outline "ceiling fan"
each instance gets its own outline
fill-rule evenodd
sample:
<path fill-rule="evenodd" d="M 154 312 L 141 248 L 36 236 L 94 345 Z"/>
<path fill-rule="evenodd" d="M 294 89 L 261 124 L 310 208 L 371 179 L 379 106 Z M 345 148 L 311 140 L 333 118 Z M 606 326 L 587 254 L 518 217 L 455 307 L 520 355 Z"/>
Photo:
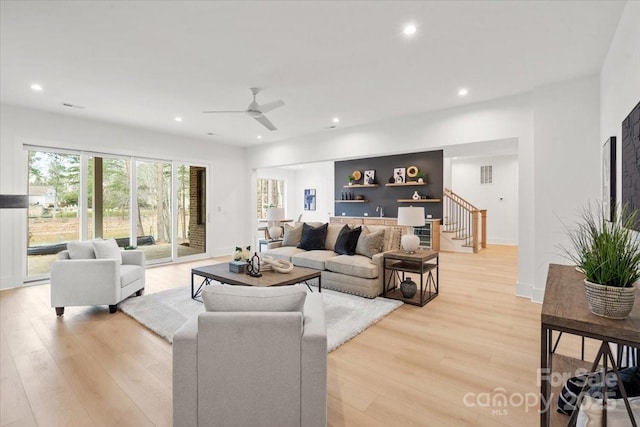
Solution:
<path fill-rule="evenodd" d="M 246 110 L 218 111 L 205 111 L 202 113 L 244 113 L 252 117 L 261 124 L 271 131 L 278 130 L 273 124 L 264 114 L 268 112 L 272 111 L 285 105 L 284 101 L 280 100 L 261 105 L 256 102 L 256 95 L 260 92 L 260 88 L 249 88 L 253 95 L 253 100 L 249 105 Z"/>

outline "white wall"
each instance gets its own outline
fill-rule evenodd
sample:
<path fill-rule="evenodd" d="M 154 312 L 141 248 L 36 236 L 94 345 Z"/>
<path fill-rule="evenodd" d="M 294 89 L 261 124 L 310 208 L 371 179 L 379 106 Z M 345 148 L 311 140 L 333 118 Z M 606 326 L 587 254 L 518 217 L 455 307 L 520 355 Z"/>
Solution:
<path fill-rule="evenodd" d="M 504 244 L 515 245 L 518 241 L 518 159 L 516 155 L 508 156 L 476 157 L 450 159 L 451 167 L 451 189 L 465 199 L 480 209 L 487 209 L 487 242 L 493 244 Z M 480 166 L 491 165 L 493 173 L 493 184 L 480 184 Z"/>
<path fill-rule="evenodd" d="M 601 70 L 600 81 L 600 141 L 601 145 L 611 136 L 617 136 L 617 169 L 618 175 L 617 200 L 621 202 L 621 122 L 631 111 L 640 100 L 640 2 L 630 0 L 625 6 L 617 29 Z"/>
<path fill-rule="evenodd" d="M 249 181 L 242 178 L 245 169 L 244 150 L 212 142 L 140 129 L 6 105 L 0 105 L 0 194 L 27 194 L 27 165 L 23 144 L 83 150 L 182 161 L 209 166 L 208 187 L 209 222 L 209 237 L 207 244 L 209 254 L 218 255 L 230 253 L 239 233 L 250 239 L 250 230 L 246 229 Z M 0 289 L 21 286 L 25 269 L 26 239 L 26 212 L 22 210 L 0 210 L 0 241 Z M 241 176 L 237 179 L 228 179 Z"/>
<path fill-rule="evenodd" d="M 579 210 L 590 202 L 598 202 L 601 194 L 600 185 L 599 98 L 599 79 L 597 75 L 538 88 L 533 93 L 534 134 L 535 206 L 535 273 L 533 297 L 537 301 L 542 301 L 549 263 L 567 263 L 559 246 L 570 244 L 561 223 L 570 224 L 577 219 Z"/>

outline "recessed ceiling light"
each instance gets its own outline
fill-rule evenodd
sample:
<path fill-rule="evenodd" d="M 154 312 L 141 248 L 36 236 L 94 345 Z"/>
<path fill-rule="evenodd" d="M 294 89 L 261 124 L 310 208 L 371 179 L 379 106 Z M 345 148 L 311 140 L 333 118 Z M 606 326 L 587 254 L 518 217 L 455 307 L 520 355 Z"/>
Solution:
<path fill-rule="evenodd" d="M 39 84 L 35 83 L 30 86 L 30 88 L 34 91 L 39 92 L 43 90 L 43 87 Z"/>
<path fill-rule="evenodd" d="M 213 132 L 208 132 L 207 134 L 211 136 L 215 135 L 214 134 Z"/>
<path fill-rule="evenodd" d="M 332 119 L 333 123 L 339 123 L 340 121 L 341 120 L 337 117 L 335 117 Z"/>
<path fill-rule="evenodd" d="M 175 116 L 175 121 L 180 122 L 184 121 L 183 120 L 182 117 L 177 116 L 176 118 Z"/>
<path fill-rule="evenodd" d="M 457 160 L 459 158 L 457 157 L 453 157 L 453 160 Z"/>
<path fill-rule="evenodd" d="M 459 89 L 458 94 L 460 96 L 466 96 L 468 93 L 468 89 L 464 88 L 460 88 L 462 89 Z"/>
<path fill-rule="evenodd" d="M 261 135 L 257 135 L 257 139 L 259 140 L 263 138 L 262 137 Z"/>
<path fill-rule="evenodd" d="M 416 26 L 413 24 L 408 24 L 404 27 L 403 32 L 405 35 L 406 36 L 411 36 L 415 34 L 417 30 Z"/>

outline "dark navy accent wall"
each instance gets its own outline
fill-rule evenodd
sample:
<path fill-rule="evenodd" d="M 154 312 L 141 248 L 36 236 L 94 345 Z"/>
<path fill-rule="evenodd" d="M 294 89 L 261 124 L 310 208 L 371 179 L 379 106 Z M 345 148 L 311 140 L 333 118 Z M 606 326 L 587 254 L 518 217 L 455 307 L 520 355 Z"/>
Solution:
<path fill-rule="evenodd" d="M 398 203 L 397 199 L 410 199 L 416 190 L 419 195 L 426 195 L 428 199 L 443 199 L 443 150 L 360 159 L 345 161 L 335 162 L 335 216 L 364 216 L 365 212 L 370 217 L 380 217 L 375 207 L 382 206 L 384 210 L 384 217 L 397 217 L 397 207 L 402 206 L 411 206 L 411 203 Z M 395 168 L 407 168 L 411 166 L 417 166 L 419 170 L 425 173 L 426 186 L 407 186 L 393 187 L 385 185 L 393 174 Z M 357 183 L 363 184 L 365 170 L 375 170 L 375 183 L 380 186 L 371 188 L 353 187 L 342 187 L 348 184 L 348 177 L 355 170 L 361 171 L 362 176 Z M 442 219 L 443 205 L 441 201 L 437 203 L 414 203 L 413 206 L 423 206 L 426 214 L 438 219 Z M 362 195 L 368 201 L 365 203 L 340 203 L 342 193 L 349 191 L 355 195 Z M 408 182 L 417 178 L 405 177 Z"/>

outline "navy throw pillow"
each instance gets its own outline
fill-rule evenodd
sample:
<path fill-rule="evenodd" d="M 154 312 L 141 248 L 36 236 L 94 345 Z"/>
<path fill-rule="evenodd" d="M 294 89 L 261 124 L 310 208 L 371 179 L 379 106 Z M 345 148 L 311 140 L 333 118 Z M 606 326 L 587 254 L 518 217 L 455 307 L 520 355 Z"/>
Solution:
<path fill-rule="evenodd" d="M 313 227 L 305 223 L 303 225 L 302 235 L 300 243 L 297 247 L 301 249 L 308 250 L 325 250 L 325 243 L 328 227 L 328 223 L 322 225 L 317 227 Z"/>
<path fill-rule="evenodd" d="M 336 241 L 335 248 L 335 252 L 342 255 L 355 255 L 355 251 L 362 228 L 359 226 L 352 229 L 346 224 L 341 230 Z"/>

